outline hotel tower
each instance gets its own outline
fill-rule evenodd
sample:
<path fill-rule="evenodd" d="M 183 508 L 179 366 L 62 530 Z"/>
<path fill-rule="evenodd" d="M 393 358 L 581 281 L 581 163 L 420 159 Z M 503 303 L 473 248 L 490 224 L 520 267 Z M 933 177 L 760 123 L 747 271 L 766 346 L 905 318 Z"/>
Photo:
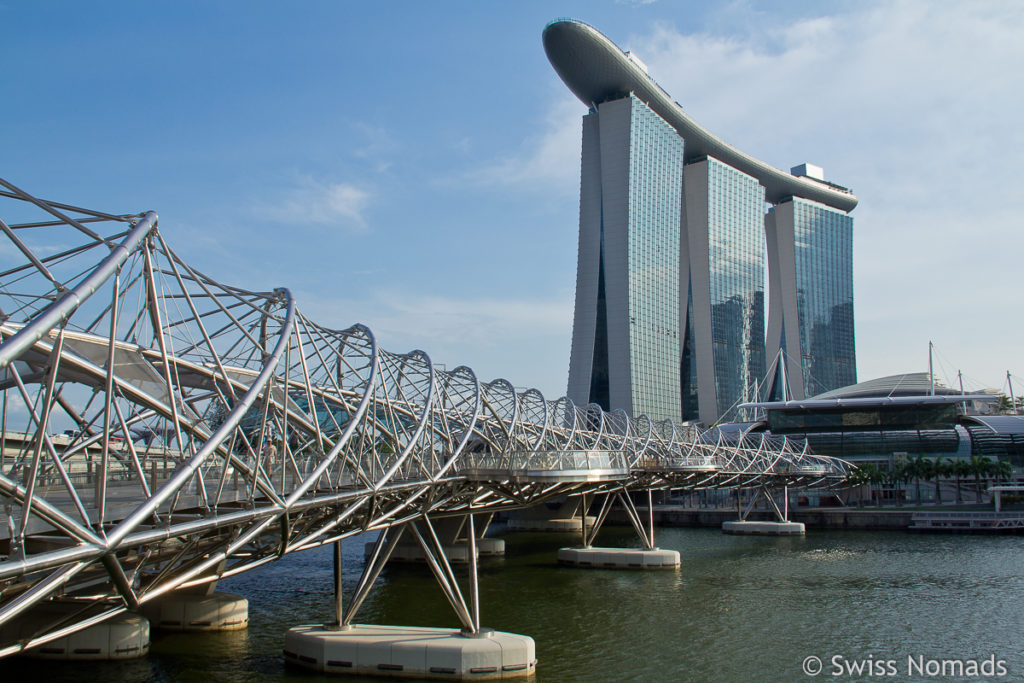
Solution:
<path fill-rule="evenodd" d="M 741 418 L 736 407 L 743 402 L 783 397 L 802 398 L 856 382 L 852 291 L 852 211 L 858 200 L 849 190 L 825 180 L 822 169 L 806 163 L 786 174 L 730 146 L 693 121 L 649 75 L 642 61 L 584 23 L 561 19 L 546 26 L 543 37 L 547 57 L 562 80 L 590 110 L 583 118 L 579 239 L 575 309 L 567 396 L 578 404 L 597 403 L 607 410 L 623 409 L 629 415 L 713 423 Z"/>

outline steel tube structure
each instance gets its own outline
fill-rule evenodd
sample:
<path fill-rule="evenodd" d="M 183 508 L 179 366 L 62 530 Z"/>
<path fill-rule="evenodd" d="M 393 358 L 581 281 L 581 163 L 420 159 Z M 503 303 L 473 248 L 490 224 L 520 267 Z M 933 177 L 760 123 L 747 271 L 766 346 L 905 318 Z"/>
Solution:
<path fill-rule="evenodd" d="M 415 520 L 526 507 L 554 497 L 674 488 L 828 487 L 845 479 L 845 463 L 811 454 L 791 443 L 745 435 L 733 442 L 683 426 L 576 405 L 564 397 L 550 402 L 537 390 L 518 391 L 504 378 L 482 384 L 470 368 L 438 369 L 424 352 L 394 353 L 379 348 L 371 331 L 362 325 L 337 330 L 310 320 L 286 288 L 252 291 L 218 282 L 185 263 L 165 242 L 155 212 L 118 216 L 33 197 L 4 181 L 0 209 L 9 249 L 0 249 L 0 391 L 4 392 L 0 456 L 0 656 L 30 648 L 181 587 L 217 581 L 293 553 L 374 529 L 392 530 L 374 554 L 374 565 L 385 563 L 403 524 Z M 343 616 L 337 602 L 338 621 L 347 624 L 369 587 L 360 587 Z M 473 584 L 466 621 L 479 629 L 478 594 Z M 74 606 L 60 619 L 44 608 L 62 601 Z"/>

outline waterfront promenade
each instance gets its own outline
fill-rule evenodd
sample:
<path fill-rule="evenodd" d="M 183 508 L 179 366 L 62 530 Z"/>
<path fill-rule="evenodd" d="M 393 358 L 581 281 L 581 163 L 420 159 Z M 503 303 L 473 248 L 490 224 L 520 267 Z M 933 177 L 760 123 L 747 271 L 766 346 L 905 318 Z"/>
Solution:
<path fill-rule="evenodd" d="M 990 531 L 1020 533 L 1024 516 L 1024 510 L 993 511 L 992 506 L 966 505 L 959 508 L 948 506 L 907 506 L 898 507 L 835 507 L 789 508 L 790 521 L 803 523 L 808 530 L 863 530 L 912 531 L 918 530 L 980 532 Z M 668 504 L 654 506 L 654 519 L 659 526 L 698 528 L 702 527 L 721 528 L 722 523 L 737 519 L 736 509 L 720 507 L 692 507 Z M 751 512 L 749 520 L 774 520 L 774 513 L 764 509 Z M 921 528 L 927 520 L 932 527 L 931 520 L 935 521 L 934 528 Z M 624 519 L 617 517 L 613 521 L 625 523 Z"/>

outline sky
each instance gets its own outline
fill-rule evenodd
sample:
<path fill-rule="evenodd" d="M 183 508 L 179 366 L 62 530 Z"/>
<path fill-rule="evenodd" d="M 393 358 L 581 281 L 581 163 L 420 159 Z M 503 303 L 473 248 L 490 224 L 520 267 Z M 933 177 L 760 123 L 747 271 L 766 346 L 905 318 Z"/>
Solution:
<path fill-rule="evenodd" d="M 501 377 L 554 398 L 565 393 L 574 302 L 582 104 L 572 96 L 547 62 L 540 39 L 545 23 L 560 17 L 580 18 L 643 59 L 652 75 L 703 127 L 778 169 L 810 161 L 860 197 L 854 216 L 855 317 L 859 380 L 927 369 L 929 341 L 934 341 L 936 374 L 954 387 L 961 369 L 968 389 L 1005 388 L 1005 372 L 1024 375 L 1020 354 L 1024 194 L 1020 162 L 1024 157 L 1024 4 L 1017 2 L 436 2 L 0 2 L 0 176 L 37 196 L 110 212 L 157 211 L 164 238 L 186 261 L 222 282 L 255 290 L 289 287 L 304 314 L 329 328 L 365 323 L 391 352 L 422 349 L 443 366 L 470 365 L 483 381 Z"/>

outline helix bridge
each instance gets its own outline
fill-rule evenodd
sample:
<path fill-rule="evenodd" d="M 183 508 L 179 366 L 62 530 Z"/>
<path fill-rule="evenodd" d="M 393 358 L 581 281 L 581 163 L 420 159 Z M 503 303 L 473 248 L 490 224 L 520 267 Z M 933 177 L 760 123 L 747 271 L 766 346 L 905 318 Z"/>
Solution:
<path fill-rule="evenodd" d="M 372 332 L 361 324 L 339 330 L 307 318 L 287 288 L 254 291 L 222 283 L 189 265 L 168 245 L 155 213 L 113 214 L 40 199 L 0 179 L 0 384 L 0 502 L 0 657 L 52 641 L 179 590 L 208 585 L 291 554 L 372 530 L 383 530 L 369 564 L 382 565 L 388 556 L 387 533 L 410 527 L 418 537 L 431 532 L 416 521 L 494 513 L 570 497 L 626 499 L 655 490 L 826 488 L 838 486 L 846 476 L 843 462 L 809 453 L 803 442 L 682 425 L 542 396 L 536 389 L 521 390 L 505 379 L 483 382 L 468 367 L 440 368 L 421 350 L 395 354 L 379 347 Z M 479 618 L 456 606 L 464 625 L 479 627 Z"/>

